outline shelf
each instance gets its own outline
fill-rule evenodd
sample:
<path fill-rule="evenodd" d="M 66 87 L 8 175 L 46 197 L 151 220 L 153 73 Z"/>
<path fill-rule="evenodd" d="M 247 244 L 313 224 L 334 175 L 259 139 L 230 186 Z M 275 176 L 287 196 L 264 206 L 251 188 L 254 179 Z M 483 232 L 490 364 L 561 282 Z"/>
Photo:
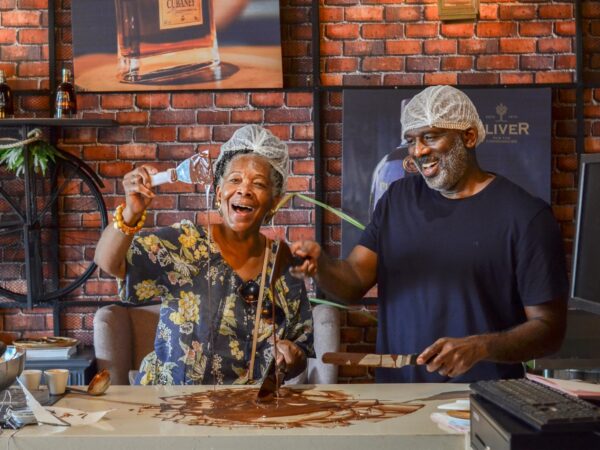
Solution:
<path fill-rule="evenodd" d="M 30 127 L 34 126 L 69 127 L 108 127 L 118 125 L 118 122 L 112 119 L 97 119 L 75 118 L 35 118 L 12 118 L 0 119 L 0 127 L 21 127 L 26 126 Z"/>

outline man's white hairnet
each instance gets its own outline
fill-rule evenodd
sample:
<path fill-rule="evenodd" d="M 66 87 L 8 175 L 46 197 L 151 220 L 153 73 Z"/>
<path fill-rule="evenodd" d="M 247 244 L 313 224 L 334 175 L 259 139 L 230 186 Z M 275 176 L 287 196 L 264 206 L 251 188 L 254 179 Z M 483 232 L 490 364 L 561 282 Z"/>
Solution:
<path fill-rule="evenodd" d="M 474 126 L 477 130 L 478 136 L 476 146 L 484 141 L 486 135 L 484 126 L 474 105 L 467 95 L 452 86 L 431 86 L 422 91 L 411 99 L 402 113 L 401 121 L 403 137 L 407 131 L 427 126 L 447 129 L 464 130 Z"/>
<path fill-rule="evenodd" d="M 258 125 L 246 125 L 236 130 L 230 139 L 221 146 L 220 154 L 214 165 L 215 181 L 215 185 L 218 183 L 224 172 L 227 163 L 238 153 L 252 153 L 265 157 L 281 178 L 282 183 L 279 187 L 279 194 L 283 194 L 286 189 L 289 170 L 289 158 L 287 145 L 274 135 L 268 130 Z"/>

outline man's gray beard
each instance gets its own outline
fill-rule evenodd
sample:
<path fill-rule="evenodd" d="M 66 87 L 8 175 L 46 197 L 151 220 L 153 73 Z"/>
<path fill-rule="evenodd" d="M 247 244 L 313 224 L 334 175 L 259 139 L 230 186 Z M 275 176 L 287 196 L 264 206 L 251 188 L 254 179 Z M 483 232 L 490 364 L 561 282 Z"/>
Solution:
<path fill-rule="evenodd" d="M 423 177 L 429 187 L 442 193 L 449 192 L 453 192 L 453 189 L 465 174 L 468 166 L 469 154 L 460 136 L 456 136 L 455 142 L 449 151 L 439 157 L 439 172 L 435 177 L 431 178 Z"/>

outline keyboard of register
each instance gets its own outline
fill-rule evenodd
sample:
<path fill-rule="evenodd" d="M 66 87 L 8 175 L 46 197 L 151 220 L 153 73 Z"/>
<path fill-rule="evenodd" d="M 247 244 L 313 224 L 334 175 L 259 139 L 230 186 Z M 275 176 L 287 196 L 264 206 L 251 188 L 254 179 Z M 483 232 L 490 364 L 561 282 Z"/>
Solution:
<path fill-rule="evenodd" d="M 600 430 L 600 408 L 590 403 L 528 379 L 519 379 L 480 381 L 469 385 L 472 391 L 538 430 L 543 431 L 591 431 Z"/>

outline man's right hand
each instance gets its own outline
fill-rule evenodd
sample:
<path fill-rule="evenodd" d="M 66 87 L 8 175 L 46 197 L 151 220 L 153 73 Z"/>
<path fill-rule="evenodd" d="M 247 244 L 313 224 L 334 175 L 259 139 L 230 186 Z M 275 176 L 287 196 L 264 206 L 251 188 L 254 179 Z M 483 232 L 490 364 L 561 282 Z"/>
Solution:
<path fill-rule="evenodd" d="M 127 173 L 123 178 L 123 185 L 126 197 L 126 206 L 123 212 L 123 218 L 126 223 L 130 224 L 135 223 L 151 203 L 155 195 L 151 187 L 151 175 L 157 173 L 157 169 L 149 165 L 143 165 Z"/>
<path fill-rule="evenodd" d="M 318 268 L 318 261 L 322 251 L 320 245 L 314 241 L 306 240 L 301 241 L 295 241 L 290 246 L 291 253 L 294 255 L 304 259 L 303 263 L 300 265 L 290 267 L 290 273 L 297 278 L 312 277 L 316 275 Z"/>

